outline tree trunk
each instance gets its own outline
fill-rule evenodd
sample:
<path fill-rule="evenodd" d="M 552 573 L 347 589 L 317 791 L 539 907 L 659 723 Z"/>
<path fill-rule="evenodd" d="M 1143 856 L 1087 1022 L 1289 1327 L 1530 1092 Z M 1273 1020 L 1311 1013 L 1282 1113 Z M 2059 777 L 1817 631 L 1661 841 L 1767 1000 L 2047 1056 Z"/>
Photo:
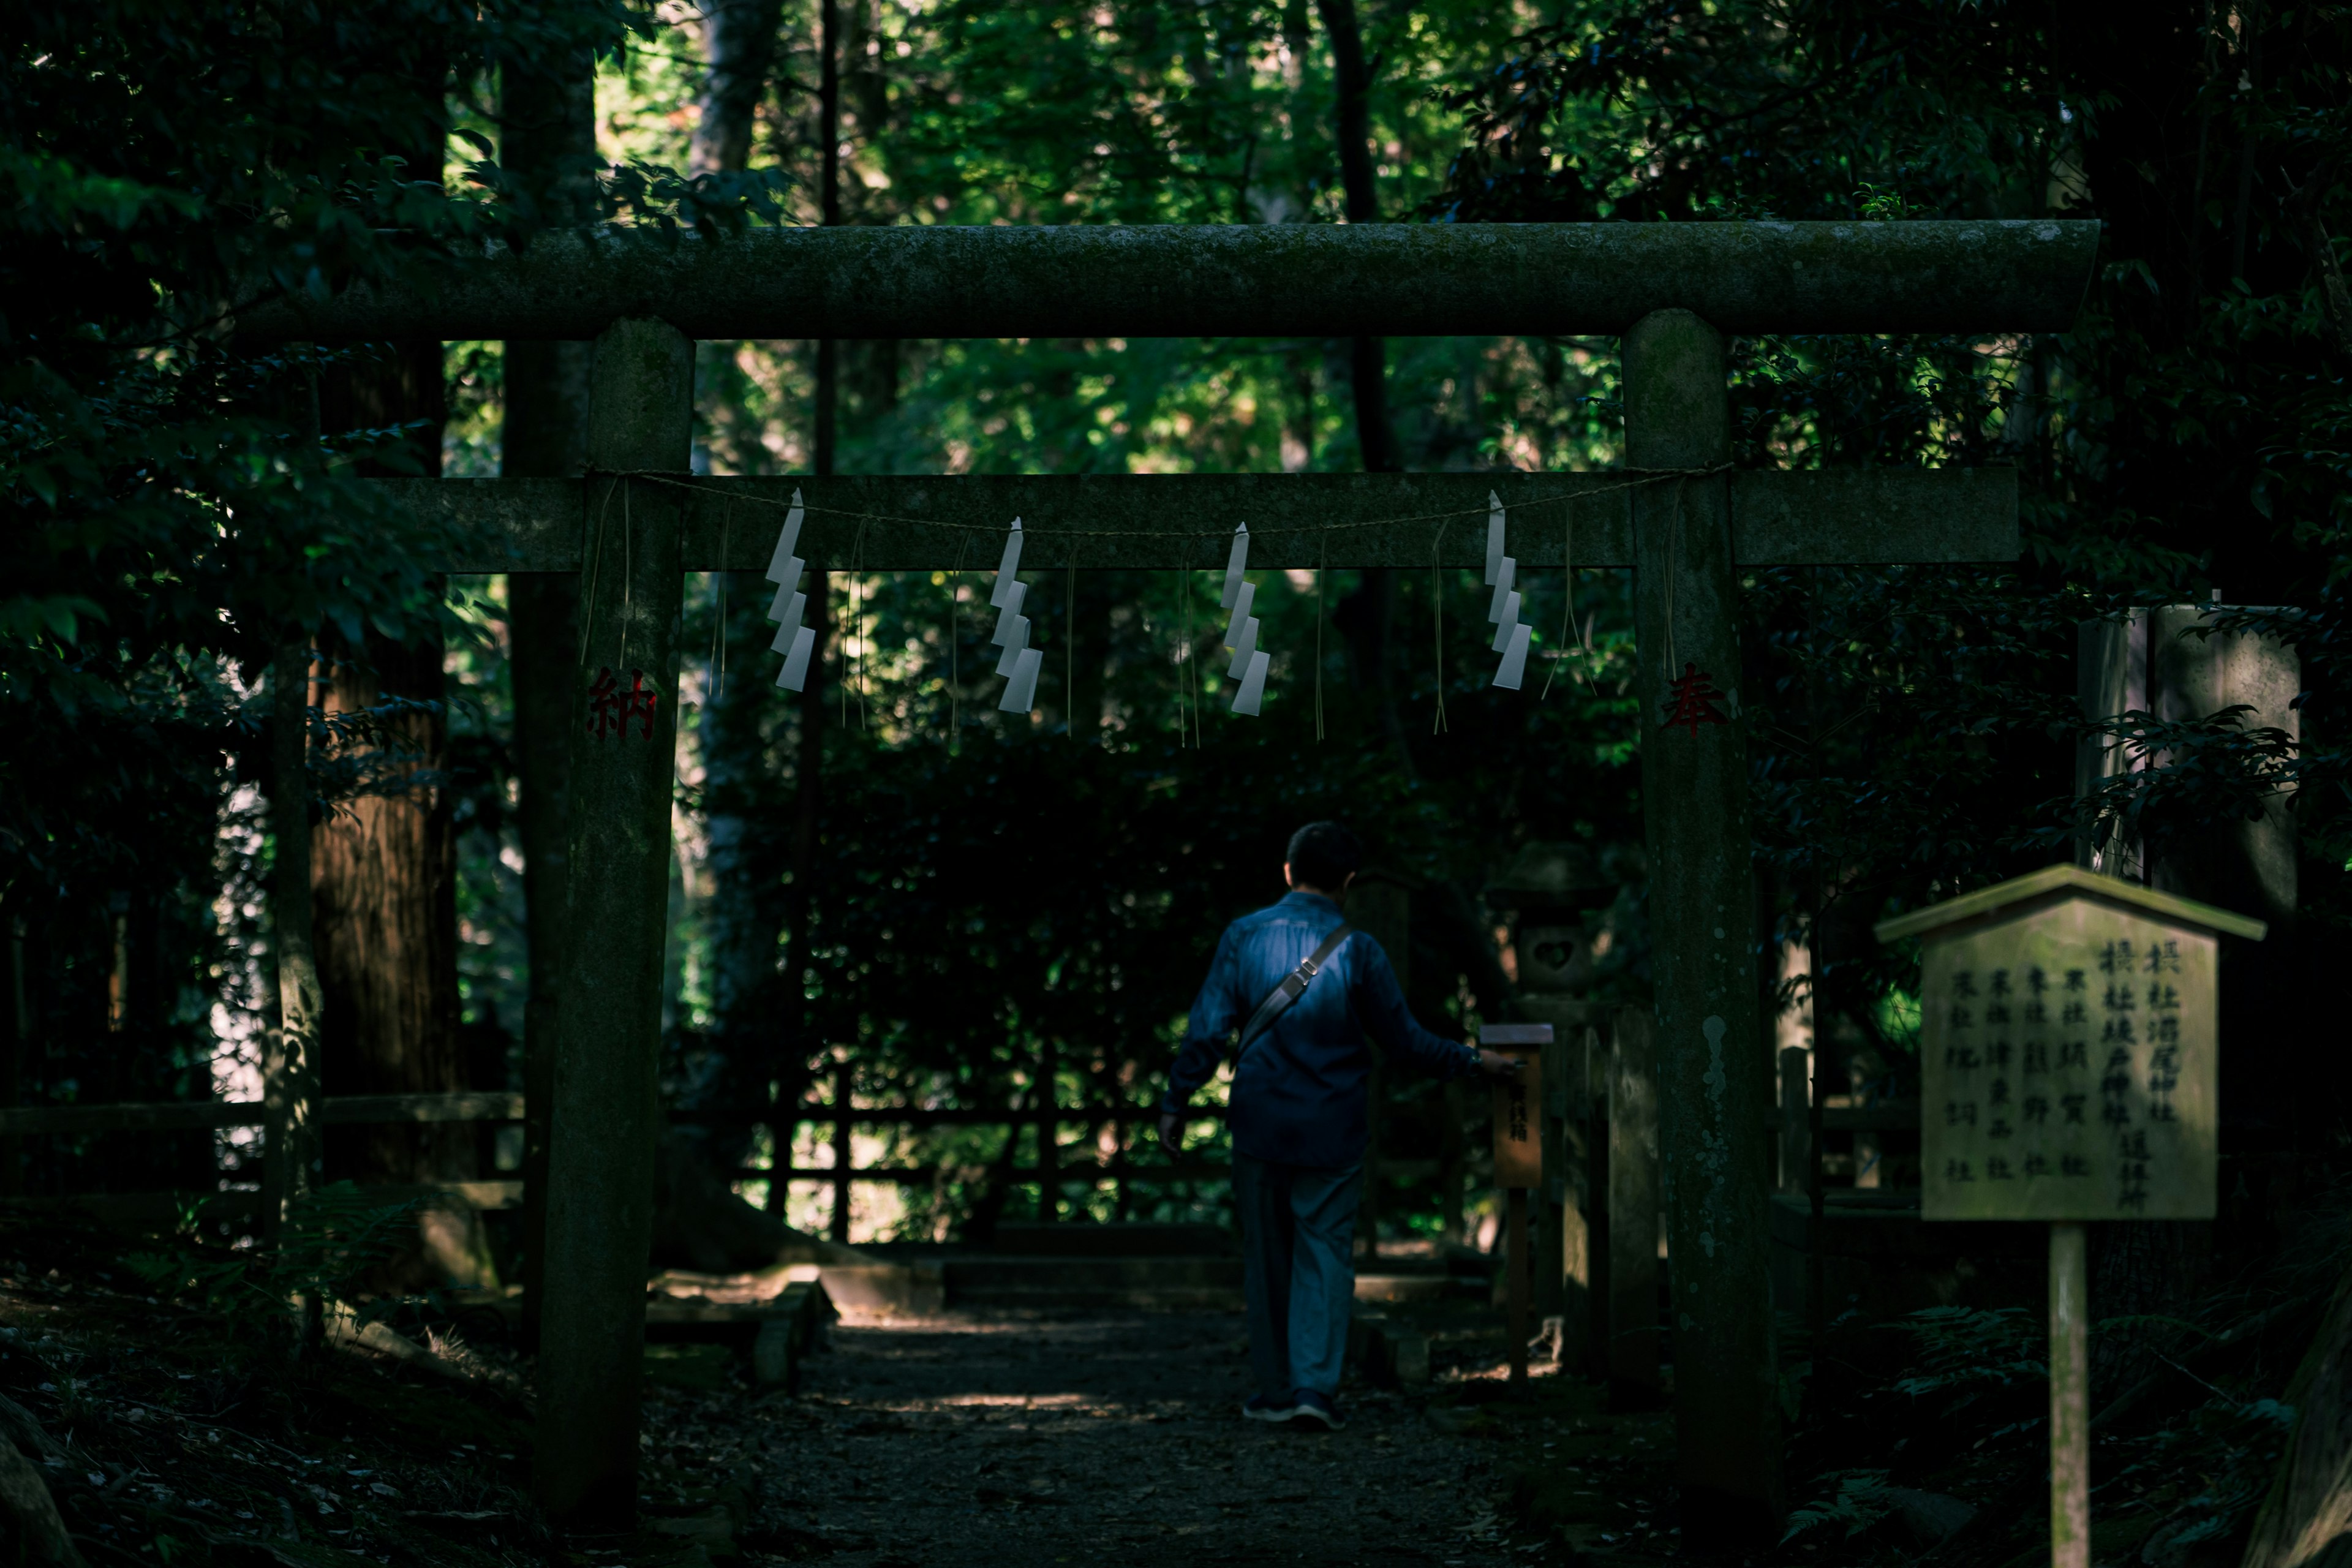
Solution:
<path fill-rule="evenodd" d="M 809 1032 L 805 979 L 814 912 L 814 889 L 822 821 L 824 729 L 822 665 L 829 628 L 826 573 L 810 573 L 808 623 L 814 634 L 809 667 L 811 675 L 796 705 L 795 801 L 782 938 L 783 952 L 779 996 L 781 1029 L 776 1035 L 772 1073 L 778 1120 L 772 1123 L 775 1164 L 788 1166 L 797 1122 L 792 1117 L 814 1077 L 813 1060 L 821 1044 Z M 789 1182 L 772 1181 L 766 1205 L 771 1214 L 784 1214 Z"/>
<path fill-rule="evenodd" d="M 1331 39 L 1337 96 L 1335 128 L 1348 222 L 1365 225 L 1378 221 L 1375 172 L 1369 121 L 1369 92 L 1372 72 L 1365 59 L 1353 0 L 1318 0 L 1318 7 Z M 1351 344 L 1350 364 L 1360 447 L 1366 472 L 1402 471 L 1385 405 L 1385 344 L 1378 337 L 1358 337 Z"/>
<path fill-rule="evenodd" d="M 440 788 L 409 788 L 405 781 L 445 764 L 446 719 L 437 711 L 404 714 L 383 723 L 381 741 L 361 738 L 341 748 L 347 760 L 384 746 L 393 752 L 372 762 L 381 790 L 341 802 L 312 832 L 313 938 L 323 1007 L 320 1031 L 320 1082 L 327 1094 L 449 1091 L 465 1089 L 456 957 L 455 841 L 449 798 Z M 321 428 L 330 431 L 423 424 L 410 438 L 408 470 L 437 478 L 446 396 L 439 342 L 395 344 L 380 361 L 336 370 L 321 379 Z M 460 1123 L 345 1129 L 325 1142 L 327 1178 L 400 1183 L 470 1179 L 475 1173 L 471 1137 Z M 409 646 L 373 637 L 362 647 L 327 646 L 332 665 L 320 703 L 328 716 L 360 713 L 391 698 L 439 705 L 444 697 L 443 651 L 436 635 Z M 421 1222 L 423 1247 L 400 1271 L 415 1282 L 488 1283 L 490 1268 L 478 1215 L 466 1209 L 429 1213 Z M 411 163 L 437 168 L 422 149 Z"/>
<path fill-rule="evenodd" d="M 524 1030 L 525 1139 L 521 1259 L 526 1312 L 535 1330 L 539 1296 L 537 1269 L 544 1250 L 545 1192 L 559 976 L 568 894 L 566 871 L 569 733 L 573 672 L 579 661 L 577 574 L 516 574 L 507 580 L 518 798 L 517 825 L 523 856 L 529 979 Z M 550 224 L 572 225 L 588 217 L 594 161 L 593 61 L 580 54 L 559 61 L 546 73 L 514 71 L 502 82 L 502 157 L 528 199 Z M 501 471 L 505 477 L 570 477 L 584 472 L 591 345 L 583 342 L 516 342 L 507 343 Z"/>
<path fill-rule="evenodd" d="M 1335 131 L 1348 222 L 1377 223 L 1378 208 L 1369 119 L 1370 68 L 1365 58 L 1353 0 L 1317 0 L 1318 10 L 1330 37 L 1337 92 Z M 1358 589 L 1339 607 L 1338 625 L 1349 642 L 1358 686 L 1372 696 L 1385 744 L 1411 771 L 1391 671 L 1391 646 L 1399 591 L 1393 569 L 1362 571 Z M 1378 337 L 1352 339 L 1348 358 L 1360 460 L 1366 472 L 1399 472 L 1402 469 L 1385 403 L 1385 343 Z"/>
<path fill-rule="evenodd" d="M 814 915 L 813 897 L 823 807 L 823 667 L 828 627 L 828 575 L 819 569 L 808 576 L 809 623 L 814 633 L 807 681 L 796 705 L 795 797 L 782 935 L 781 1034 L 777 1035 L 771 1076 L 777 1118 L 771 1126 L 776 1166 L 788 1166 L 797 1125 L 793 1113 L 814 1078 L 814 1059 L 821 1045 L 808 1031 L 805 977 Z M 820 221 L 830 227 L 842 222 L 840 149 L 841 17 L 836 0 L 820 0 L 819 78 Z M 840 349 L 833 339 L 817 342 L 812 453 L 814 475 L 823 479 L 836 472 Z M 784 1214 L 790 1183 L 773 1179 L 766 1201 L 771 1215 Z"/>
<path fill-rule="evenodd" d="M 781 22 L 782 0 L 722 0 L 705 10 L 705 49 L 709 70 L 689 154 L 689 171 L 693 174 L 741 171 L 747 165 L 754 136 L 757 107 L 765 93 Z"/>

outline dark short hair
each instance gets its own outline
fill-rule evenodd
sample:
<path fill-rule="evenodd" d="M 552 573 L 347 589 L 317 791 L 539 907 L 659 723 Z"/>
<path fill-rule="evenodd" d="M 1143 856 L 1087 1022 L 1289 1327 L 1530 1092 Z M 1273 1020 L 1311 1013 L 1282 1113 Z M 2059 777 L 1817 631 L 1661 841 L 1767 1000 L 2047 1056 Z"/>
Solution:
<path fill-rule="evenodd" d="M 1318 821 L 1303 826 L 1290 838 L 1286 857 L 1294 880 L 1319 889 L 1337 892 L 1363 864 L 1364 853 L 1360 841 L 1349 829 L 1333 821 Z"/>

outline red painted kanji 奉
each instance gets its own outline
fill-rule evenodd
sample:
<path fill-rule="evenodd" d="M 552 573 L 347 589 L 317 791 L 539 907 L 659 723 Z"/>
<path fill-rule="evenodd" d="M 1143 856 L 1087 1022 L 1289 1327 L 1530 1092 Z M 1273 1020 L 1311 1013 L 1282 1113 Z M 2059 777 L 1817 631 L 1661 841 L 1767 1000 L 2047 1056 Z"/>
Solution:
<path fill-rule="evenodd" d="M 1665 727 L 1686 726 L 1695 739 L 1701 724 L 1723 724 L 1727 721 L 1713 704 L 1723 695 L 1713 685 L 1709 676 L 1696 668 L 1695 663 L 1685 663 L 1685 674 L 1671 683 L 1673 708 L 1665 721 Z"/>
<path fill-rule="evenodd" d="M 656 692 L 646 685 L 642 669 L 630 669 L 631 683 L 626 690 L 621 689 L 614 670 L 609 666 L 600 669 L 589 695 L 588 729 L 599 741 L 617 734 L 625 740 L 631 719 L 641 721 L 640 739 L 653 739 Z"/>

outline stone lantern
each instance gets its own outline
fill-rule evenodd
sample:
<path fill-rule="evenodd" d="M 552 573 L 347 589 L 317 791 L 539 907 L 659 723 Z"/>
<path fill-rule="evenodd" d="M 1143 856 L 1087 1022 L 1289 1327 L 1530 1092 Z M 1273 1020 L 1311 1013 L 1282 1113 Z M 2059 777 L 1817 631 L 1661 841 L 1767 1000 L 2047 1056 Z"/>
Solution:
<path fill-rule="evenodd" d="M 1590 984 L 1595 962 L 1605 950 L 1610 933 L 1588 931 L 1586 915 L 1612 902 L 1617 883 L 1603 875 L 1593 854 L 1581 844 L 1536 841 L 1526 846 L 1485 891 L 1488 906 L 1509 920 L 1507 952 L 1524 1012 L 1533 1020 L 1553 1023 L 1559 1030 L 1586 1024 L 1582 995 Z"/>

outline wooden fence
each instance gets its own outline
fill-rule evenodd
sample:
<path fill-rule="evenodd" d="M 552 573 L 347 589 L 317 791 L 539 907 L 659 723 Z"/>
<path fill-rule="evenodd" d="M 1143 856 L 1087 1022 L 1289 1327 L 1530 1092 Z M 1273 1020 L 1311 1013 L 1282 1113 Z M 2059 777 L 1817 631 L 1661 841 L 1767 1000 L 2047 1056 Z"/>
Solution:
<path fill-rule="evenodd" d="M 1004 1127 L 1015 1136 L 1024 1126 L 1036 1131 L 1036 1160 L 987 1167 L 1001 1179 L 1052 1189 L 1070 1182 L 1189 1182 L 1226 1180 L 1231 1168 L 1220 1159 L 1069 1158 L 1089 1144 L 1062 1142 L 1065 1129 L 1150 1126 L 1157 1120 L 1157 1106 L 1111 1102 L 1013 1109 L 856 1104 L 849 1092 L 849 1063 L 836 1064 L 831 1100 L 803 1102 L 788 1121 L 771 1110 L 686 1110 L 672 1114 L 675 1124 L 722 1127 L 772 1126 L 776 1156 L 787 1163 L 740 1166 L 736 1180 L 826 1183 L 833 1190 L 833 1238 L 845 1241 L 854 1184 L 929 1185 L 944 1173 L 940 1164 L 854 1164 L 851 1147 L 856 1128 Z M 265 1110 L 259 1101 L 207 1100 L 0 1108 L 0 1138 L 68 1136 L 131 1131 L 216 1131 L 266 1126 Z M 1780 1110 L 1769 1118 L 1780 1138 L 1782 1190 L 1805 1190 L 1819 1155 L 1814 1131 L 1916 1131 L 1920 1110 L 1916 1100 L 1857 1106 L 1830 1102 L 1814 1117 L 1796 1062 L 1783 1059 Z M 320 1104 L 324 1125 L 425 1123 L 511 1124 L 525 1119 L 525 1097 L 510 1090 L 327 1097 Z M 402 1195 L 445 1195 L 483 1209 L 510 1209 L 522 1201 L 522 1182 L 509 1178 L 402 1186 Z M 97 1194 L 33 1202 L 73 1203 L 122 1215 L 170 1215 L 182 1194 Z M 828 1128 L 834 1160 L 826 1165 L 788 1163 L 799 1127 Z M 1414 1180 L 1441 1173 L 1439 1161 L 1386 1159 L 1379 1173 Z M 258 1205 L 258 1193 L 232 1188 L 211 1195 L 230 1215 Z M 1190 1121 L 1222 1119 L 1223 1108 L 1200 1106 L 1187 1112 Z"/>

